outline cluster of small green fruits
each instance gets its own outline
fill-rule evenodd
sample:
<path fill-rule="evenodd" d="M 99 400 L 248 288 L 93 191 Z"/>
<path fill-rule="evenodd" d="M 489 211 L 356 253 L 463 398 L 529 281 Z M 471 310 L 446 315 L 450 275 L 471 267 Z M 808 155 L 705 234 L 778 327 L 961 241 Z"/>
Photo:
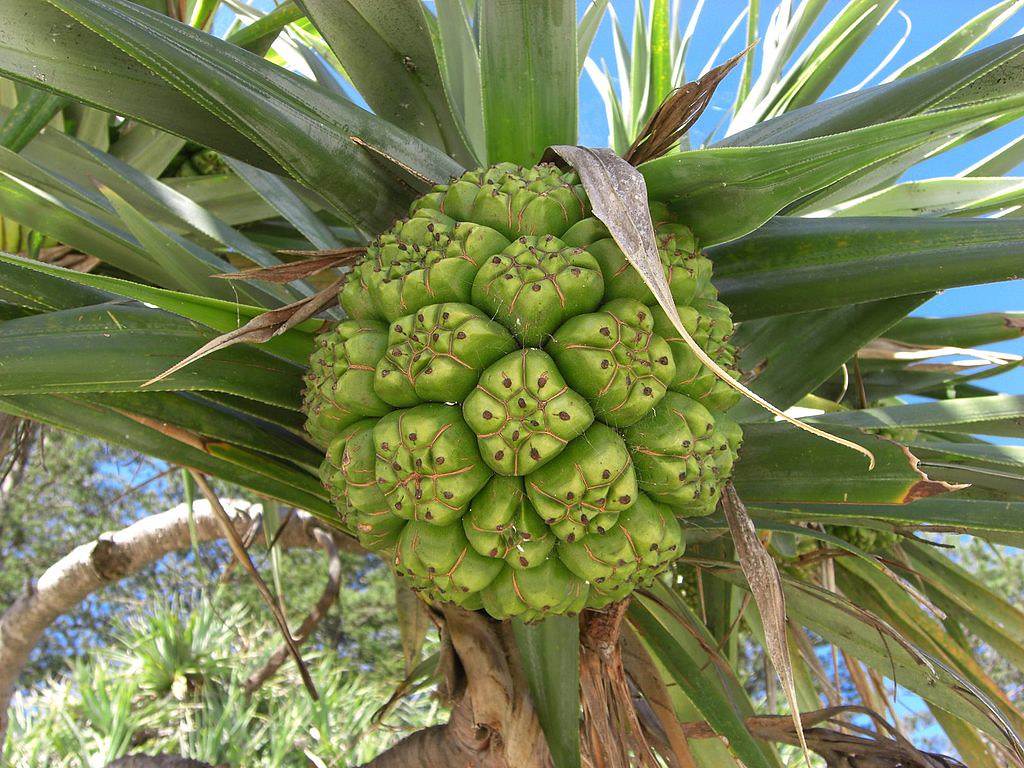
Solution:
<path fill-rule="evenodd" d="M 182 177 L 217 175 L 230 173 L 231 169 L 221 155 L 214 150 L 192 142 L 187 142 L 184 146 L 171 161 L 164 173 L 165 176 Z"/>
<path fill-rule="evenodd" d="M 366 547 L 382 554 L 424 599 L 483 610 L 498 620 L 518 616 L 528 621 L 609 605 L 644 584 L 682 553 L 685 541 L 677 517 L 710 514 L 732 469 L 741 438 L 740 428 L 723 414 L 739 397 L 695 356 L 602 223 L 593 217 L 576 173 L 545 164 L 531 168 L 502 164 L 468 173 L 414 201 L 409 215 L 371 243 L 338 297 L 349 319 L 319 337 L 308 374 L 305 401 L 308 434 L 327 452 L 320 474 L 345 524 Z M 651 205 L 659 250 L 681 319 L 692 337 L 723 368 L 734 370 L 730 315 L 710 282 L 712 264 L 699 250 L 692 234 L 662 206 Z"/>

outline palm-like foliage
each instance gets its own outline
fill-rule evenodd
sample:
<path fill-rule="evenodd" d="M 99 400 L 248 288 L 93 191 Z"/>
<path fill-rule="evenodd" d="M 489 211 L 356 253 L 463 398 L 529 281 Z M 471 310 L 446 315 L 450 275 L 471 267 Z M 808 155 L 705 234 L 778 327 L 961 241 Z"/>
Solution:
<path fill-rule="evenodd" d="M 107 0 L 6 0 L 0 12 L 0 71 L 13 80 L 1 90 L 0 214 L 40 234 L 23 256 L 0 256 L 0 410 L 140 449 L 338 521 L 315 472 L 321 457 L 302 437 L 301 379 L 319 319 L 282 328 L 262 344 L 224 348 L 146 387 L 145 383 L 212 339 L 265 312 L 314 295 L 319 282 L 224 281 L 220 273 L 282 264 L 281 247 L 331 250 L 359 244 L 403 214 L 413 196 L 467 167 L 503 161 L 534 164 L 548 145 L 576 143 L 578 76 L 585 65 L 603 93 L 614 147 L 623 152 L 663 98 L 685 81 L 687 42 L 694 26 L 680 23 L 678 3 L 656 0 L 638 14 L 631 45 L 615 24 L 619 86 L 586 54 L 608 2 L 594 2 L 580 18 L 569 0 L 538 3 L 395 0 L 291 1 L 264 16 L 247 9 L 224 41 L 163 14 L 165 4 Z M 973 50 L 1021 4 L 1004 0 L 875 87 L 817 102 L 844 65 L 896 2 L 851 0 L 809 40 L 826 2 L 780 3 L 758 52 L 743 65 L 735 104 L 710 147 L 678 150 L 640 166 L 652 198 L 667 203 L 692 227 L 715 261 L 716 285 L 740 324 L 736 335 L 750 387 L 782 408 L 801 407 L 807 420 L 872 448 L 880 465 L 869 475 L 858 456 L 766 419 L 752 404 L 736 406 L 746 437 L 734 484 L 784 570 L 794 674 L 801 709 L 816 710 L 840 696 L 819 658 L 821 643 L 834 644 L 862 705 L 881 711 L 890 705 L 885 679 L 922 696 L 961 755 L 974 767 L 1024 761 L 1017 737 L 1024 717 L 974 660 L 968 634 L 1024 664 L 1024 615 L 933 550 L 917 536 L 938 526 L 1013 545 L 1022 542 L 1024 459 L 1019 448 L 994 445 L 987 436 L 1020 437 L 1024 398 L 987 390 L 983 379 L 1017 363 L 1013 358 L 966 352 L 970 366 L 944 364 L 942 356 L 1020 335 L 1020 316 L 1007 313 L 939 320 L 906 317 L 940 289 L 1019 277 L 1024 226 L 1015 215 L 1023 197 L 1021 179 L 1006 177 L 1024 156 L 1019 139 L 952 178 L 901 184 L 906 169 L 1024 116 L 1023 37 Z M 719 765 L 731 754 L 750 767 L 781 764 L 747 719 L 757 711 L 739 676 L 737 636 L 763 637 L 722 518 L 712 516 L 689 528 L 691 546 L 677 576 L 633 601 L 628 621 L 646 659 L 629 671 L 680 764 Z M 556 763 L 578 765 L 577 705 L 558 694 L 576 683 L 575 650 L 554 632 L 519 632 L 526 665 Z M 185 143 L 181 136 L 222 152 L 232 172 L 205 177 L 158 178 Z M 835 524 L 901 535 L 879 552 L 836 534 Z M 679 744 L 667 713 L 726 738 Z M 76 271 L 50 263 L 69 249 L 94 258 Z M 191 2 L 178 17 L 207 24 L 212 3 Z M 750 2 L 747 38 L 757 37 L 759 2 Z M 47 252 L 42 234 L 69 248 Z M 302 63 L 310 78 L 286 70 Z M 373 112 L 352 102 L 356 91 Z"/>
<path fill-rule="evenodd" d="M 357 678 L 338 656 L 325 656 L 316 662 L 321 702 L 311 701 L 294 674 L 284 675 L 257 690 L 253 696 L 245 695 L 245 675 L 261 666 L 280 639 L 261 625 L 246 607 L 218 599 L 200 601 L 191 612 L 160 611 L 135 618 L 120 632 L 114 646 L 74 665 L 69 674 L 49 680 L 17 698 L 13 706 L 6 763 L 19 768 L 46 765 L 55 768 L 92 768 L 141 749 L 154 754 L 186 754 L 209 765 L 308 766 L 310 755 L 329 764 L 368 759 L 405 734 L 436 721 L 439 707 L 420 693 L 401 702 L 387 714 L 378 711 L 389 693 L 385 682 Z"/>

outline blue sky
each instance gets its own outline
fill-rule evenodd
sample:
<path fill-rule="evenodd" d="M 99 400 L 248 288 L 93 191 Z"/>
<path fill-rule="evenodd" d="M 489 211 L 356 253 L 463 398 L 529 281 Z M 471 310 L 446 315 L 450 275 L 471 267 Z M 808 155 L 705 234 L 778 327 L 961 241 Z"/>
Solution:
<path fill-rule="evenodd" d="M 911 21 L 910 37 L 890 65 L 870 85 L 876 85 L 884 76 L 951 33 L 963 23 L 993 5 L 989 0 L 903 0 L 849 63 L 843 73 L 826 93 L 825 97 L 840 93 L 856 85 L 877 65 L 904 33 L 906 21 L 895 11 L 902 11 Z M 1000 310 L 1024 310 L 1024 286 L 1019 281 L 954 289 L 937 296 L 913 314 L 922 316 L 954 316 Z M 688 72 L 699 71 L 714 52 L 722 36 L 747 4 L 745 0 L 706 0 L 688 56 Z M 1022 128 L 1019 120 L 963 147 L 929 160 L 907 174 L 909 180 L 953 175 L 1020 134 Z M 581 79 L 580 124 L 580 142 L 592 146 L 605 146 L 609 138 L 603 103 L 588 76 Z M 606 17 L 592 48 L 591 57 L 600 63 L 603 58 L 614 71 L 611 25 Z M 1024 394 L 1024 370 L 1019 369 L 990 379 L 982 385 L 1011 394 Z M 985 41 L 985 46 L 1022 32 L 1024 15 L 1023 11 Z M 626 32 L 632 28 L 634 0 L 612 0 L 612 4 Z M 743 49 L 745 21 L 730 41 L 722 48 L 722 61 Z M 715 102 L 727 104 L 734 98 L 737 79 L 735 73 L 720 86 Z M 714 102 L 702 121 L 695 127 L 695 137 L 700 138 L 719 120 Z M 809 39 L 846 4 L 838 0 L 832 0 L 825 9 Z M 989 347 L 1024 356 L 1024 338 Z M 771 0 L 762 0 L 761 31 L 767 26 L 768 14 L 777 4 Z M 681 17 L 684 25 L 697 0 L 683 0 Z"/>

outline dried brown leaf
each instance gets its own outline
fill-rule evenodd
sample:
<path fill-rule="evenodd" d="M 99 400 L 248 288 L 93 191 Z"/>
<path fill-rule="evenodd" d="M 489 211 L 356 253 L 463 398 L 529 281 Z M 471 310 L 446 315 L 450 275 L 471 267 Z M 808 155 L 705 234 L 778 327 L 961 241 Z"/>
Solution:
<path fill-rule="evenodd" d="M 590 202 L 595 217 L 605 224 L 616 243 L 650 289 L 683 340 L 699 360 L 722 381 L 776 416 L 803 430 L 861 453 L 869 459 L 869 470 L 875 466 L 874 455 L 864 447 L 792 418 L 736 380 L 708 355 L 694 340 L 682 323 L 670 291 L 658 250 L 643 176 L 631 165 L 610 150 L 567 145 L 558 145 L 547 148 L 543 160 L 549 162 L 563 161 L 577 171 Z"/>
<path fill-rule="evenodd" d="M 364 246 L 318 251 L 280 251 L 280 253 L 305 256 L 303 260 L 271 267 L 250 269 L 212 275 L 217 278 L 231 280 L 256 280 L 283 284 L 307 278 L 329 269 L 351 266 L 366 252 Z"/>
<path fill-rule="evenodd" d="M 753 47 L 753 42 L 749 47 L 721 65 L 712 69 L 696 81 L 690 82 L 672 91 L 648 120 L 623 158 L 634 166 L 665 155 L 695 123 L 706 108 L 719 84 Z"/>
<path fill-rule="evenodd" d="M 763 624 L 766 650 L 780 680 L 790 708 L 793 721 L 806 762 L 810 768 L 810 757 L 803 729 L 787 639 L 785 598 L 783 593 L 781 576 L 774 560 L 764 547 L 746 510 L 732 484 L 728 482 L 722 497 L 722 505 L 740 564 L 751 590 Z"/>
<path fill-rule="evenodd" d="M 258 315 L 243 326 L 215 338 L 190 355 L 173 366 L 142 385 L 144 387 L 160 381 L 196 361 L 212 353 L 240 343 L 262 343 L 300 324 L 336 302 L 338 289 L 343 281 L 339 279 L 323 290 L 315 294 L 288 305 Z"/>
<path fill-rule="evenodd" d="M 395 602 L 403 652 L 405 659 L 405 674 L 410 674 L 420 661 L 421 653 L 427 632 L 431 625 L 430 617 L 425 603 L 408 585 L 404 579 L 395 574 Z"/>
<path fill-rule="evenodd" d="M 306 689 L 314 701 L 319 701 L 319 694 L 301 655 L 295 640 L 287 624 L 287 620 L 273 595 L 253 563 L 230 519 L 218 498 L 202 474 L 193 470 L 189 470 L 197 485 L 215 512 L 223 532 L 236 559 L 251 577 L 261 596 L 268 606 L 279 628 L 289 652 L 295 661 Z"/>

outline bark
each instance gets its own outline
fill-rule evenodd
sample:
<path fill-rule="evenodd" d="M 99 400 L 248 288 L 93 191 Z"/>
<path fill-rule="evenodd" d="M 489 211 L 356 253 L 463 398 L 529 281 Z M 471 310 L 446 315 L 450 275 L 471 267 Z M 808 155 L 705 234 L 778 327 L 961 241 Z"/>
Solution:
<path fill-rule="evenodd" d="M 581 623 L 580 683 L 583 714 L 583 751 L 589 754 L 594 764 L 611 768 L 630 768 L 635 765 L 651 768 L 658 768 L 658 763 L 639 720 L 624 668 L 620 640 L 622 623 L 629 604 L 628 598 L 601 611 L 585 611 Z"/>
<path fill-rule="evenodd" d="M 530 697 L 509 622 L 496 622 L 481 614 L 447 606 L 443 610 L 446 635 L 453 658 L 451 664 L 441 666 L 447 670 L 446 693 L 454 702 L 449 723 L 414 733 L 367 764 L 367 768 L 549 768 L 552 764 L 546 742 Z"/>
<path fill-rule="evenodd" d="M 528 690 L 510 623 L 493 621 L 481 614 L 448 607 L 443 609 L 447 654 L 440 665 L 446 676 L 448 695 L 454 701 L 450 722 L 411 735 L 369 763 L 365 768 L 463 768 L 551 768 L 551 757 Z M 581 693 L 583 720 L 581 749 L 584 765 L 606 768 L 629 768 L 637 763 L 649 767 L 658 765 L 639 722 L 622 662 L 619 640 L 626 601 L 600 612 L 587 611 L 581 621 Z"/>
<path fill-rule="evenodd" d="M 836 706 L 801 714 L 804 738 L 809 749 L 822 757 L 829 768 L 967 768 L 960 761 L 949 756 L 917 749 L 880 715 L 865 707 L 851 706 Z M 754 737 L 765 741 L 800 746 L 800 740 L 791 717 L 770 715 L 749 717 L 743 722 Z M 719 738 L 705 721 L 681 724 L 686 736 L 692 739 Z M 875 732 L 853 726 L 844 719 L 854 714 L 867 716 L 875 725 Z M 837 729 L 816 727 L 831 722 Z"/>
<path fill-rule="evenodd" d="M 60 616 L 72 610 L 88 595 L 110 584 L 134 574 L 171 552 L 189 548 L 192 544 L 189 528 L 189 511 L 187 505 L 181 504 L 165 512 L 145 518 L 119 531 L 106 533 L 94 541 L 80 546 L 45 571 L 35 584 L 28 584 L 24 595 L 14 602 L 0 618 L 0 747 L 1 751 L 8 723 L 8 708 L 21 671 L 44 631 Z M 277 540 L 282 547 L 322 548 L 315 532 L 326 529 L 306 512 L 295 512 Z M 199 501 L 194 504 L 193 518 L 198 540 L 203 543 L 219 539 L 224 535 L 215 514 L 206 501 Z M 240 536 L 261 521 L 262 505 L 240 500 L 225 500 L 224 504 Z M 332 534 L 333 543 L 344 548 L 360 551 L 354 542 L 340 534 Z"/>

